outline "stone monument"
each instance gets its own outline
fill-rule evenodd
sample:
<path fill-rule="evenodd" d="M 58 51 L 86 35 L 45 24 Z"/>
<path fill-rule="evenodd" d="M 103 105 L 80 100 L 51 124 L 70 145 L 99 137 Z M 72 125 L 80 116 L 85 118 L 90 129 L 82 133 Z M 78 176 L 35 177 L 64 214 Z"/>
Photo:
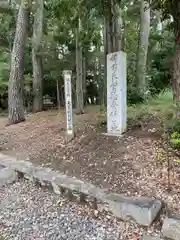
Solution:
<path fill-rule="evenodd" d="M 126 102 L 126 93 L 127 89 L 126 78 L 126 55 L 127 54 L 122 51 L 118 51 L 118 52 L 111 53 L 107 55 L 107 135 L 118 136 L 122 134 L 122 133 L 126 131 L 126 107 L 127 109 Z"/>
<path fill-rule="evenodd" d="M 66 119 L 67 131 L 67 135 L 73 136 L 73 123 L 72 106 L 72 98 L 71 81 L 71 71 L 67 70 L 66 70 L 63 71 L 64 79 L 65 93 L 65 97 L 66 113 Z"/>

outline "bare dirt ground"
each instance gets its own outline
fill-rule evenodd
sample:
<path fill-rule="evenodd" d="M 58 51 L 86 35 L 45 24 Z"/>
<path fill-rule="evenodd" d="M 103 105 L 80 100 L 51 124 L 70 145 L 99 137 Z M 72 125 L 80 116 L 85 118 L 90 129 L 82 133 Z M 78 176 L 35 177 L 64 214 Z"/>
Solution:
<path fill-rule="evenodd" d="M 163 199 L 173 211 L 180 213 L 180 169 L 178 163 L 176 163 L 177 157 L 173 155 L 168 156 L 167 151 L 161 147 L 159 136 L 151 130 L 154 126 L 152 121 L 142 130 L 141 128 L 131 129 L 121 138 L 108 137 L 102 134 L 102 129 L 98 129 L 98 122 L 105 117 L 99 112 L 97 108 L 88 108 L 84 115 L 75 116 L 74 122 L 75 124 L 75 138 L 66 144 L 65 137 L 65 112 L 49 111 L 27 116 L 27 121 L 13 126 L 5 127 L 6 119 L 4 118 L 0 120 L 0 147 L 2 151 L 8 154 L 15 154 L 20 159 L 25 159 L 30 160 L 35 163 L 50 167 L 72 176 L 89 181 L 101 187 L 105 187 L 112 191 L 122 193 L 133 196 L 151 196 Z M 167 158 L 173 163 L 174 169 L 171 173 L 171 190 L 168 189 Z"/>

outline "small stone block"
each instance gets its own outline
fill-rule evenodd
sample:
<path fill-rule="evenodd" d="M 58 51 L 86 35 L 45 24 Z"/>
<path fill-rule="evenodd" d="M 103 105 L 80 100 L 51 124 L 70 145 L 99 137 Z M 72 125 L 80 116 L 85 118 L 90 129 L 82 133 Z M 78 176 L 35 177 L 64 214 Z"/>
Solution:
<path fill-rule="evenodd" d="M 106 198 L 107 202 L 109 203 L 108 210 L 112 212 L 115 216 L 125 221 L 130 219 L 134 220 L 139 224 L 143 226 L 150 226 L 154 220 L 161 209 L 162 205 L 161 201 L 148 198 L 144 197 L 140 198 L 136 198 L 126 197 L 119 194 L 108 194 Z"/>
<path fill-rule="evenodd" d="M 156 217 L 160 210 L 162 206 L 161 201 L 148 198 L 136 198 L 126 197 L 122 195 L 118 194 L 108 193 L 107 189 L 102 189 L 97 187 L 92 184 L 76 179 L 50 169 L 41 167 L 35 166 L 30 162 L 26 161 L 17 161 L 16 159 L 0 154 L 0 164 L 5 166 L 5 168 L 0 169 L 0 184 L 4 184 L 12 182 L 16 179 L 17 173 L 15 172 L 19 172 L 23 174 L 25 178 L 27 177 L 35 181 L 39 181 L 42 185 L 51 186 L 56 194 L 60 194 L 64 193 L 71 201 L 73 198 L 73 192 L 78 193 L 84 200 L 84 196 L 86 196 L 86 201 L 91 198 L 90 202 L 94 205 L 94 209 L 97 209 L 103 211 L 109 211 L 115 216 L 124 220 L 133 219 L 139 224 L 143 226 L 150 226 Z M 180 226 L 179 222 L 176 224 L 174 234 L 178 235 L 178 231 L 180 232 L 179 226 Z M 167 228 L 164 227 L 164 235 L 166 232 Z M 180 237 L 172 238 L 175 240 L 180 239 Z M 164 224 L 166 227 L 166 220 Z M 167 233 L 170 235 L 170 232 Z"/>
<path fill-rule="evenodd" d="M 10 168 L 7 167 L 5 168 L 0 169 L 0 186 L 2 186 L 13 183 L 14 182 L 17 180 L 17 175 L 15 171 Z"/>
<path fill-rule="evenodd" d="M 180 217 L 174 216 L 170 217 L 166 217 L 163 224 L 162 229 L 162 233 L 164 237 L 169 239 L 176 240 L 180 240 Z"/>

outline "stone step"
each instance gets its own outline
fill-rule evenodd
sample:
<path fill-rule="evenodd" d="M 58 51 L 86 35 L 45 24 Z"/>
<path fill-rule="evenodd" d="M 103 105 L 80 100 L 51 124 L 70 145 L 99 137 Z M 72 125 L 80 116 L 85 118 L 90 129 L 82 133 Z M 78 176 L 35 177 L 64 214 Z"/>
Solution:
<path fill-rule="evenodd" d="M 137 198 L 127 197 L 121 194 L 108 193 L 107 189 L 102 189 L 97 187 L 92 184 L 77 179 L 73 177 L 68 176 L 56 171 L 52 171 L 51 169 L 47 168 L 39 167 L 34 165 L 28 161 L 17 161 L 15 158 L 1 154 L 0 155 L 0 164 L 1 164 L 14 170 L 18 173 L 25 178 L 39 183 L 44 186 L 51 186 L 55 193 L 58 194 L 62 193 L 61 189 L 68 191 L 68 196 L 73 195 L 73 193 L 76 197 L 79 193 L 79 199 L 84 199 L 87 197 L 93 200 L 93 205 L 95 205 L 100 211 L 104 210 L 110 212 L 115 216 L 123 220 L 127 221 L 130 219 L 136 221 L 139 225 L 146 226 L 150 226 L 154 220 L 157 216 L 162 207 L 162 201 L 146 197 L 139 197 Z M 95 202 L 100 204 L 94 204 Z"/>
<path fill-rule="evenodd" d="M 0 153 L 0 186 L 2 186 L 13 183 L 17 180 L 18 176 L 22 176 L 26 179 L 33 181 L 38 182 L 43 186 L 52 187 L 53 191 L 57 194 L 61 194 L 67 191 L 69 196 L 75 195 L 75 196 L 79 195 L 79 199 L 84 201 L 88 197 L 90 197 L 90 201 L 94 201 L 93 206 L 97 207 L 110 212 L 114 214 L 114 216 L 121 218 L 123 220 L 133 219 L 138 223 L 143 226 L 150 226 L 154 220 L 161 209 L 162 205 L 161 201 L 154 199 L 142 197 L 138 198 L 125 197 L 124 195 L 120 194 L 109 193 L 106 189 L 102 189 L 95 186 L 89 183 L 84 182 L 73 177 L 67 176 L 59 172 L 53 171 L 51 169 L 37 166 L 28 161 L 18 161 L 14 158 Z M 180 240 L 180 217 L 176 216 L 165 217 L 162 228 L 162 236 L 163 238 L 145 235 L 140 239 L 144 240 L 158 240 L 163 239 Z"/>

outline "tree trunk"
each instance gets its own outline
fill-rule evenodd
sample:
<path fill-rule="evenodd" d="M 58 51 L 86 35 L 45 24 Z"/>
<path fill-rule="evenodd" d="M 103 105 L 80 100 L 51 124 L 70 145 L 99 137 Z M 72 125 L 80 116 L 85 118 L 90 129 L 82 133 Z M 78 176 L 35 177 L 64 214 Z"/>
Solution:
<path fill-rule="evenodd" d="M 34 17 L 33 31 L 32 44 L 32 54 L 33 74 L 33 112 L 37 112 L 42 111 L 43 105 L 43 86 L 42 81 L 43 83 L 42 70 L 42 59 L 40 53 L 41 47 L 41 43 L 43 31 L 43 13 L 44 1 L 42 0 L 37 0 L 36 5 L 36 11 Z"/>
<path fill-rule="evenodd" d="M 105 50 L 107 54 L 113 52 L 113 24 L 111 4 L 111 0 L 108 0 L 108 4 L 105 7 L 104 20 L 104 24 L 105 44 L 106 44 L 105 47 L 106 50 Z"/>
<path fill-rule="evenodd" d="M 83 61 L 82 65 L 83 69 L 83 97 L 84 105 L 87 103 L 85 102 L 86 96 L 86 58 L 87 57 L 83 56 Z"/>
<path fill-rule="evenodd" d="M 83 91 L 83 68 L 82 49 L 82 45 L 81 41 L 79 37 L 80 33 L 81 25 L 80 19 L 78 25 L 78 26 L 76 30 L 76 71 L 77 75 L 76 80 L 76 113 L 79 114 L 83 114 L 84 112 L 84 108 Z"/>
<path fill-rule="evenodd" d="M 172 76 L 172 83 L 173 97 L 175 102 L 176 102 L 178 109 L 179 112 L 180 108 L 180 20 L 179 16 L 180 10 L 180 2 L 178 1 L 176 2 L 171 3 L 171 13 L 173 17 L 174 21 L 174 25 L 175 43 L 175 50 L 173 59 Z"/>
<path fill-rule="evenodd" d="M 38 112 L 42 111 L 43 105 L 43 99 L 42 82 L 42 61 L 41 56 L 37 56 L 39 55 L 32 49 L 32 54 L 33 72 L 33 112 Z"/>
<path fill-rule="evenodd" d="M 104 22 L 103 31 L 103 35 L 104 51 L 104 80 L 102 84 L 102 100 L 101 104 L 104 106 L 108 105 L 107 104 L 107 95 L 106 93 L 107 89 L 106 85 L 107 87 L 107 61 L 108 47 L 107 40 L 108 42 L 107 35 L 108 28 L 107 23 L 107 19 L 105 15 L 104 17 Z"/>
<path fill-rule="evenodd" d="M 119 3 L 117 0 L 111 0 L 111 10 L 113 15 L 112 19 L 113 33 L 112 35 L 113 39 L 113 52 L 119 51 L 122 50 L 122 24 L 121 11 Z"/>
<path fill-rule="evenodd" d="M 173 96 L 175 101 L 178 102 L 180 102 L 180 49 L 178 45 L 180 44 L 176 45 L 175 53 L 173 61 L 173 65 L 172 82 Z"/>
<path fill-rule="evenodd" d="M 112 52 L 113 50 L 112 30 L 112 19 L 111 6 L 111 2 L 112 1 L 108 0 L 108 4 L 107 2 L 104 7 L 105 7 L 104 18 L 104 31 L 103 35 L 104 49 L 104 80 L 102 88 L 103 92 L 103 98 L 102 103 L 105 107 L 107 104 L 107 54 Z"/>
<path fill-rule="evenodd" d="M 22 0 L 19 8 L 16 26 L 16 30 L 11 57 L 11 67 L 9 80 L 8 93 L 8 118 L 9 124 L 15 124 L 25 120 L 24 112 L 23 99 L 23 88 L 24 84 L 23 80 L 24 76 L 23 77 L 24 71 L 24 63 L 25 45 L 26 41 L 28 24 L 29 16 L 29 6 L 26 6 L 23 0 Z"/>
<path fill-rule="evenodd" d="M 156 13 L 157 23 L 157 30 L 159 34 L 162 34 L 163 26 L 163 24 L 161 20 L 161 14 L 158 10 Z"/>
<path fill-rule="evenodd" d="M 122 24 L 121 11 L 119 3 L 117 0 L 108 0 L 104 2 L 104 10 L 105 8 L 104 15 L 104 64 L 104 80 L 102 88 L 103 90 L 103 95 L 104 95 L 102 103 L 106 106 L 107 98 L 106 94 L 107 88 L 106 90 L 107 80 L 107 54 L 110 53 L 117 51 L 122 50 Z"/>
<path fill-rule="evenodd" d="M 143 0 L 141 0 L 140 13 L 140 24 L 139 41 L 137 59 L 136 79 L 137 83 L 137 92 L 141 94 L 143 98 L 145 97 L 145 93 L 147 89 L 146 74 L 146 67 L 148 48 L 149 42 L 150 22 L 150 9 L 148 3 L 147 3 Z"/>
<path fill-rule="evenodd" d="M 97 92 L 97 96 L 95 97 L 97 97 L 96 104 L 97 104 L 103 105 L 103 93 L 102 89 L 103 91 L 102 84 L 102 73 L 101 64 L 101 60 L 98 56 L 97 67 L 98 76 L 97 74 L 97 80 L 99 87 L 99 91 L 101 92 Z M 99 54 L 101 52 L 100 48 L 99 46 L 98 50 Z"/>
<path fill-rule="evenodd" d="M 56 82 L 57 92 L 57 99 L 58 109 L 60 112 L 60 106 L 61 108 L 60 101 L 60 96 L 59 85 L 59 81 L 57 78 Z"/>
<path fill-rule="evenodd" d="M 157 21 L 156 26 L 156 30 L 159 35 L 162 35 L 163 25 L 161 21 L 161 13 L 158 11 L 156 11 L 156 17 Z M 155 48 L 151 50 L 153 51 L 153 50 L 157 52 L 160 50 L 161 46 L 161 45 L 159 41 L 157 41 L 154 47 Z"/>

